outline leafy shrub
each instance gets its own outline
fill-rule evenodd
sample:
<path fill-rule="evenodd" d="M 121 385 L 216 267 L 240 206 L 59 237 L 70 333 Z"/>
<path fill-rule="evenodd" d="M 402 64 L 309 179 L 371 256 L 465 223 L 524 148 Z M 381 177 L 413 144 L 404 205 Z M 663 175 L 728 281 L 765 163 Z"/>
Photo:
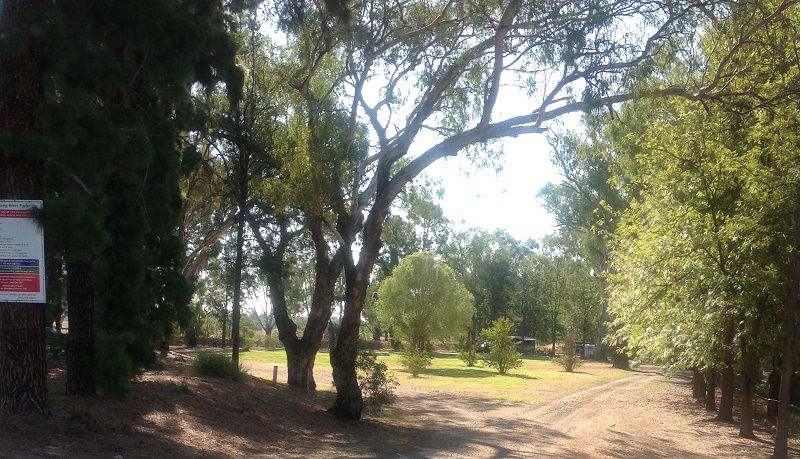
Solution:
<path fill-rule="evenodd" d="M 277 337 L 272 335 L 265 335 L 261 337 L 258 344 L 266 349 L 271 350 L 282 349 L 283 345 Z"/>
<path fill-rule="evenodd" d="M 515 342 L 511 339 L 510 335 L 513 325 L 512 321 L 506 318 L 500 318 L 493 322 L 492 326 L 482 331 L 481 336 L 489 344 L 489 352 L 482 357 L 483 362 L 487 365 L 497 369 L 501 375 L 507 374 L 508 370 L 516 368 L 522 365 L 521 354 L 517 351 Z"/>
<path fill-rule="evenodd" d="M 552 360 L 555 363 L 560 365 L 568 372 L 572 372 L 583 364 L 576 352 L 575 334 L 572 332 L 568 332 L 564 339 L 563 350 L 563 355 L 556 357 Z"/>
<path fill-rule="evenodd" d="M 235 368 L 229 355 L 218 353 L 205 352 L 197 354 L 193 367 L 194 371 L 201 375 L 211 376 L 220 378 L 229 379 L 239 382 L 243 381 L 245 374 L 241 366 Z"/>
<path fill-rule="evenodd" d="M 432 363 L 432 357 L 428 352 L 417 350 L 409 350 L 402 353 L 400 358 L 400 362 L 403 367 L 410 372 L 411 372 L 413 377 L 416 377 Z"/>
<path fill-rule="evenodd" d="M 359 385 L 363 395 L 366 409 L 373 413 L 377 413 L 381 411 L 384 406 L 394 403 L 397 397 L 393 392 L 398 385 L 397 380 L 388 372 L 388 368 L 385 363 L 377 361 L 377 355 L 369 350 L 368 352 L 359 352 L 356 363 L 357 374 Z"/>
<path fill-rule="evenodd" d="M 469 345 L 459 352 L 458 356 L 460 360 L 461 360 L 469 367 L 474 367 L 478 360 L 478 355 L 476 351 L 475 346 Z"/>

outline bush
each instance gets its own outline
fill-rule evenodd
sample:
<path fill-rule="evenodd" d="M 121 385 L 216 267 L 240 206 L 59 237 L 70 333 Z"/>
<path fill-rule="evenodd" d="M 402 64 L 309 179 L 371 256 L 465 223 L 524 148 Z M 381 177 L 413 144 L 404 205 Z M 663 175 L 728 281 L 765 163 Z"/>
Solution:
<path fill-rule="evenodd" d="M 576 352 L 575 334 L 572 332 L 568 332 L 564 339 L 563 348 L 563 355 L 554 358 L 552 362 L 560 365 L 568 372 L 572 372 L 583 364 Z"/>
<path fill-rule="evenodd" d="M 229 379 L 239 382 L 243 381 L 245 372 L 242 370 L 241 363 L 239 367 L 234 367 L 230 356 L 225 354 L 207 352 L 197 353 L 193 367 L 194 371 L 200 375 L 211 376 L 220 378 Z"/>
<path fill-rule="evenodd" d="M 263 346 L 266 349 L 271 350 L 282 349 L 283 345 L 277 337 L 272 335 L 264 335 L 261 339 L 259 345 Z"/>
<path fill-rule="evenodd" d="M 506 318 L 502 318 L 493 322 L 492 326 L 482 331 L 481 336 L 489 344 L 489 352 L 482 357 L 484 363 L 498 370 L 501 375 L 507 374 L 508 370 L 516 368 L 522 365 L 521 354 L 517 351 L 515 342 L 511 339 L 510 335 L 513 325 L 512 321 Z"/>
<path fill-rule="evenodd" d="M 410 372 L 411 372 L 413 377 L 416 377 L 431 364 L 432 358 L 430 354 L 424 351 L 414 350 L 410 350 L 402 353 L 400 358 L 400 362 L 403 367 Z"/>
<path fill-rule="evenodd" d="M 460 351 L 458 355 L 459 359 L 463 361 L 468 367 L 474 367 L 478 360 L 478 355 L 474 346 L 470 346 Z"/>
<path fill-rule="evenodd" d="M 377 413 L 381 411 L 384 406 L 394 403 L 397 397 L 393 392 L 398 385 L 397 380 L 388 372 L 388 368 L 385 363 L 377 361 L 377 357 L 375 353 L 369 351 L 359 353 L 356 363 L 358 382 L 364 398 L 365 408 L 372 413 Z"/>

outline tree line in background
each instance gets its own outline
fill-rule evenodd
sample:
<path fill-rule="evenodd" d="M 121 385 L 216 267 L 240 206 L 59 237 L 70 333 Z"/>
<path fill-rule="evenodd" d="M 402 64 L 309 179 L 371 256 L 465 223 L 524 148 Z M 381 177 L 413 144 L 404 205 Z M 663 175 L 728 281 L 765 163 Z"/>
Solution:
<path fill-rule="evenodd" d="M 515 333 L 555 345 L 566 334 L 601 345 L 619 367 L 631 357 L 706 374 L 706 388 L 721 387 L 720 417 L 730 419 L 735 372 L 741 376 L 741 434 L 750 435 L 750 400 L 763 369 L 772 372 L 779 412 L 776 454 L 786 454 L 787 409 L 798 341 L 798 2 L 744 1 L 418 2 L 199 2 L 195 1 L 62 4 L 6 0 L 0 18 L 0 145 L 3 157 L 0 199 L 44 199 L 43 223 L 48 247 L 48 319 L 43 305 L 0 304 L 0 410 L 9 413 L 47 410 L 42 325 L 66 311 L 69 317 L 68 394 L 126 393 L 134 370 L 149 364 L 180 328 L 189 344 L 210 331 L 231 344 L 236 366 L 244 334 L 275 329 L 287 355 L 290 385 L 314 388 L 311 366 L 327 332 L 337 397 L 330 411 L 340 418 L 359 419 L 363 405 L 356 373 L 357 344 L 365 321 L 377 336 L 398 325 L 389 302 L 394 269 L 415 252 L 429 252 L 472 297 L 472 316 L 462 324 L 467 349 L 498 319 L 510 319 Z M 559 222 L 559 232 L 544 241 L 517 241 L 502 232 L 454 231 L 436 204 L 437 186 L 417 178 L 432 163 L 460 153 L 479 166 L 502 161 L 497 139 L 544 132 L 549 121 L 576 111 L 585 111 L 585 133 L 552 135 L 553 158 L 566 180 L 542 190 L 542 197 Z M 516 116 L 501 117 L 497 99 L 512 86 L 528 93 L 531 106 Z M 242 315 L 245 298 L 264 291 L 265 311 Z M 406 335 L 410 344 L 430 340 Z"/>

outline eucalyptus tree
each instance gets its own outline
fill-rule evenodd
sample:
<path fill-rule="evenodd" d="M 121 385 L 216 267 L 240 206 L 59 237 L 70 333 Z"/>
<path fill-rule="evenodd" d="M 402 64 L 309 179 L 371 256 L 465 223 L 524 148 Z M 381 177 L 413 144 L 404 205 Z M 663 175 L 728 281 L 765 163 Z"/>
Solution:
<path fill-rule="evenodd" d="M 472 229 L 464 232 L 454 234 L 442 251 L 443 257 L 456 271 L 475 299 L 476 313 L 471 326 L 472 336 L 477 336 L 480 331 L 490 326 L 497 319 L 504 316 L 517 315 L 521 312 L 518 307 L 518 291 L 520 287 L 520 278 L 521 264 L 532 247 L 516 240 L 504 231 L 499 230 L 493 233 L 489 233 L 483 230 Z"/>
<path fill-rule="evenodd" d="M 593 109 L 636 97 L 667 94 L 692 95 L 682 88 L 654 88 L 634 95 L 629 86 L 636 74 L 646 73 L 655 56 L 670 53 L 692 38 L 681 34 L 694 29 L 701 14 L 724 14 L 723 9 L 701 2 L 602 1 L 530 3 L 515 1 L 500 5 L 483 2 L 398 2 L 368 1 L 355 6 L 345 26 L 325 7 L 306 9 L 290 40 L 295 64 L 287 74 L 290 86 L 302 97 L 311 150 L 334 145 L 318 136 L 320 123 L 335 114 L 346 123 L 339 154 L 324 158 L 336 173 L 324 177 L 335 181 L 325 190 L 331 193 L 319 211 L 306 217 L 321 220 L 315 224 L 326 243 L 323 255 L 344 269 L 345 305 L 342 330 L 332 357 L 337 398 L 331 412 L 343 418 L 360 418 L 362 405 L 355 374 L 356 341 L 370 277 L 379 251 L 383 226 L 398 193 L 427 167 L 442 158 L 462 153 L 479 160 L 486 155 L 488 145 L 496 139 L 543 132 L 547 122 L 567 113 Z M 498 106 L 507 91 L 516 86 L 527 87 L 530 101 L 516 114 L 502 113 Z M 637 23 L 648 24 L 651 35 L 619 33 Z M 368 147 L 357 141 L 367 128 L 374 143 Z M 694 97 L 705 97 L 717 87 L 712 85 Z"/>
<path fill-rule="evenodd" d="M 619 213 L 627 206 L 620 189 L 613 182 L 614 159 L 610 157 L 608 142 L 600 132 L 606 124 L 605 115 L 585 116 L 586 137 L 582 138 L 576 133 L 563 133 L 551 138 L 552 162 L 561 170 L 563 181 L 557 184 L 548 184 L 540 191 L 540 195 L 545 201 L 546 208 L 555 216 L 562 242 L 591 266 L 598 289 L 603 295 L 595 334 L 600 356 L 606 356 L 606 347 L 603 342 L 607 319 L 607 298 L 604 294 L 609 273 L 609 242 L 615 229 Z M 614 356 L 621 352 L 613 351 Z M 620 359 L 614 358 L 616 364 Z"/>

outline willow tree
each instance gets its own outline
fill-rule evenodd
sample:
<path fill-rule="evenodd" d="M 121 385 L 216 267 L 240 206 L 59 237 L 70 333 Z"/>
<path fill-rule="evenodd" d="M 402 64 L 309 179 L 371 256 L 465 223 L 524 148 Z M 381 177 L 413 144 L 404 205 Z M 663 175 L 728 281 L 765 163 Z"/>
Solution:
<path fill-rule="evenodd" d="M 378 301 L 376 305 L 376 312 L 382 323 L 391 327 L 398 338 L 406 341 L 410 353 L 425 353 L 434 340 L 441 340 L 456 338 L 465 333 L 474 314 L 473 297 L 460 281 L 454 271 L 443 263 L 436 261 L 431 254 L 424 252 L 416 252 L 404 258 L 392 272 L 390 276 L 382 281 L 378 290 Z"/>

